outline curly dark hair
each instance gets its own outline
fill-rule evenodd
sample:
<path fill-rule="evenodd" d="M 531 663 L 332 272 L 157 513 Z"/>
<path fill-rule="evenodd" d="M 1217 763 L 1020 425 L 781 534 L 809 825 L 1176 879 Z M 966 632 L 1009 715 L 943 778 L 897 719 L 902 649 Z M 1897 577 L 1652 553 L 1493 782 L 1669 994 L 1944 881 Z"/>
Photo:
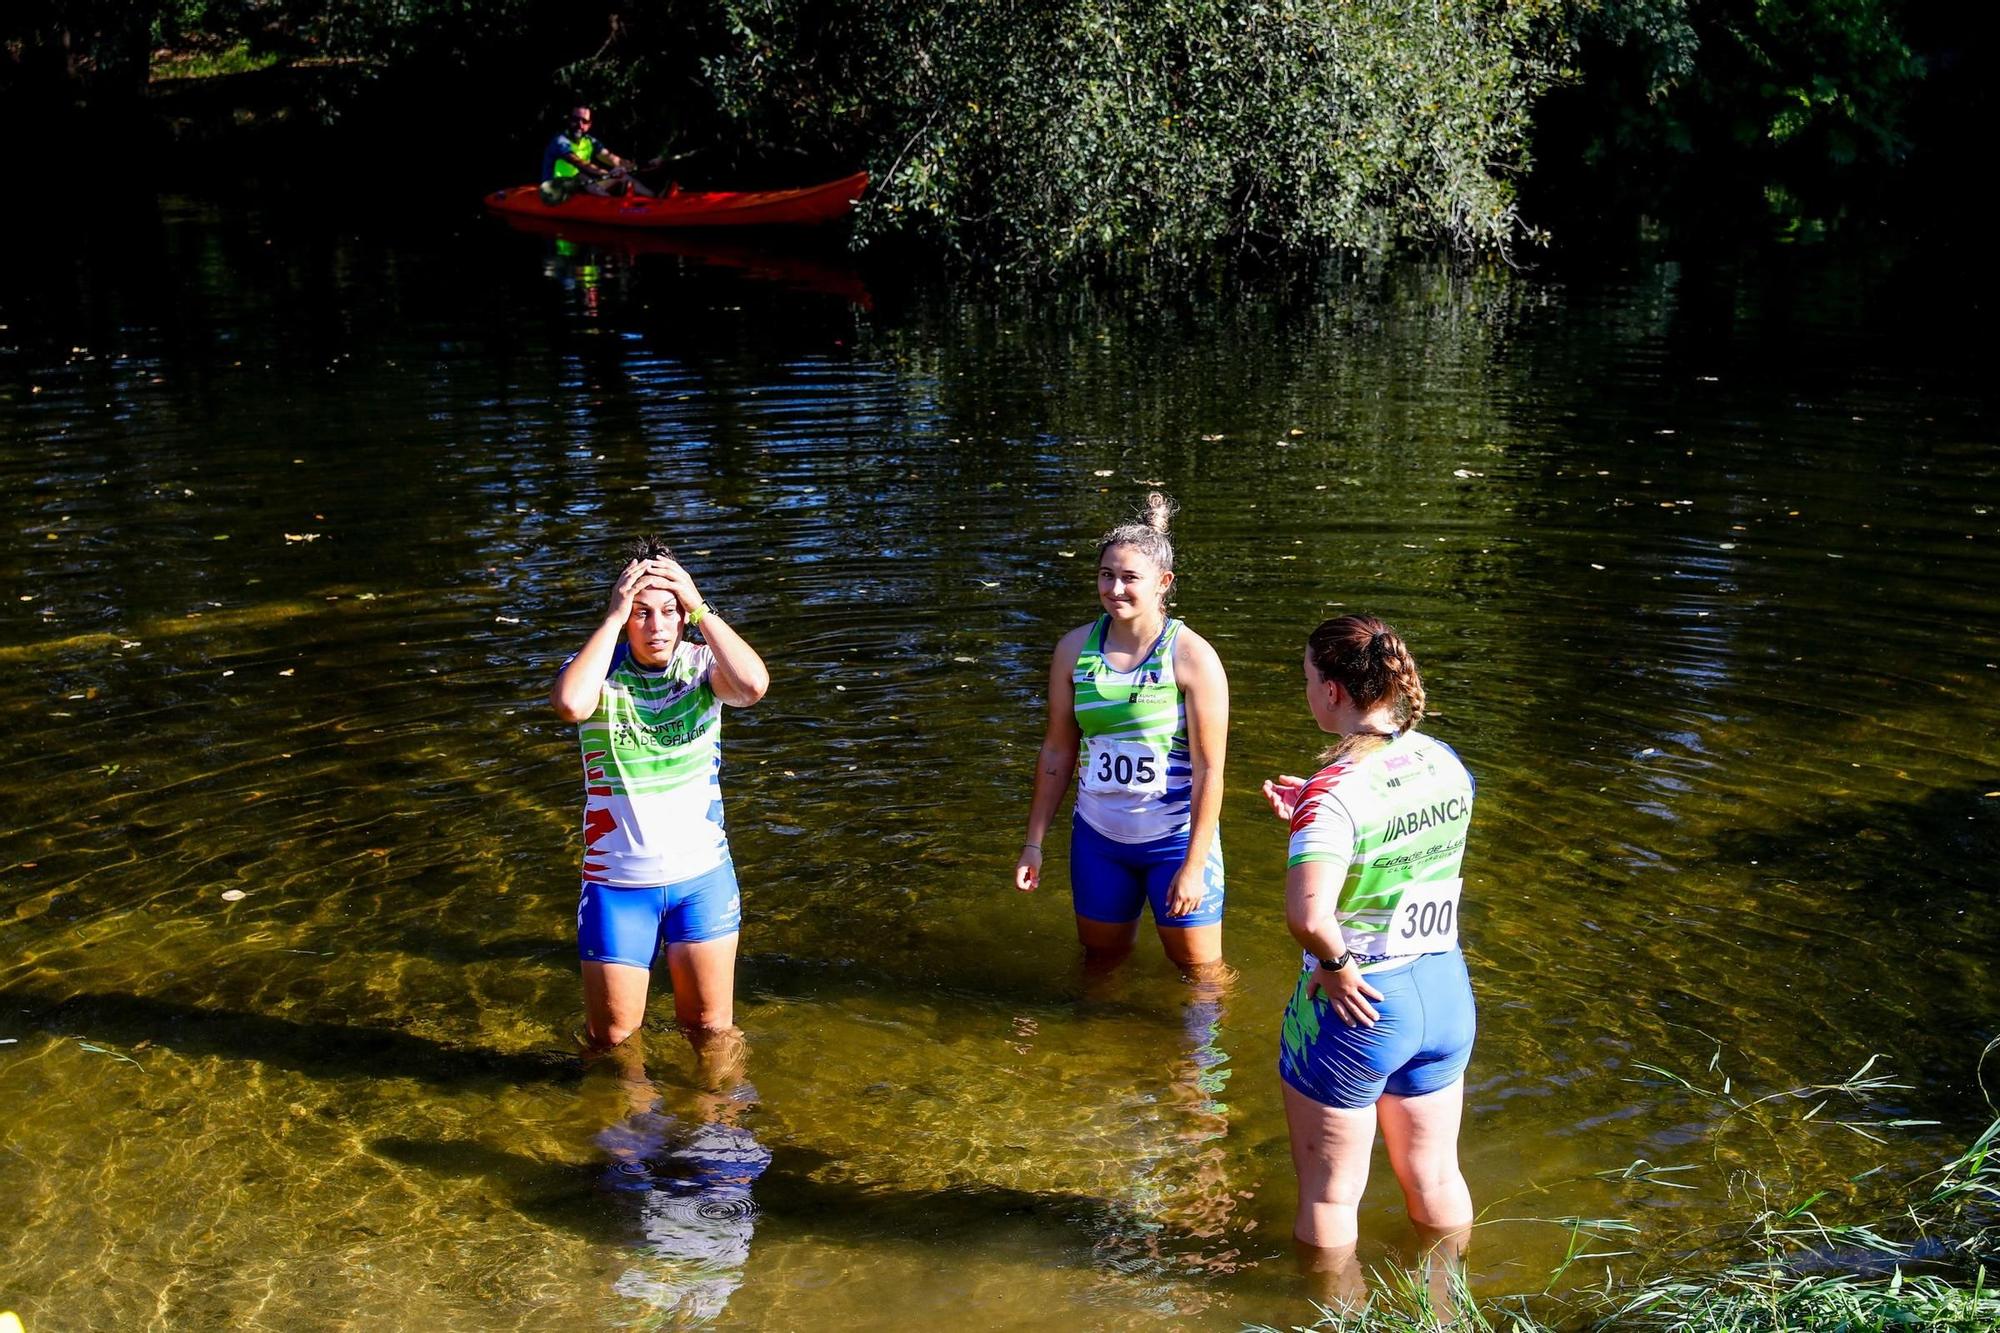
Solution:
<path fill-rule="evenodd" d="M 665 539 L 657 534 L 645 534 L 630 541 L 624 549 L 624 561 L 647 561 L 664 559 L 671 560 L 675 558 L 672 549 Z"/>

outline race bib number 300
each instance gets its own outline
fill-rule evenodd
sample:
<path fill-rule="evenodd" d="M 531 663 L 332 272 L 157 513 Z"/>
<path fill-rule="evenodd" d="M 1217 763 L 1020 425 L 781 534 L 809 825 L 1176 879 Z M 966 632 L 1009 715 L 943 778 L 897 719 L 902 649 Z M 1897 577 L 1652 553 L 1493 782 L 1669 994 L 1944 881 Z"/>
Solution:
<path fill-rule="evenodd" d="M 1166 789 L 1166 759 L 1164 753 L 1142 742 L 1093 740 L 1089 744 L 1081 785 L 1086 791 L 1163 795 Z"/>
<path fill-rule="evenodd" d="M 1396 907 L 1385 938 L 1386 954 L 1393 955 L 1447 951 L 1458 944 L 1458 911 L 1463 879 L 1411 883 L 1406 886 Z"/>

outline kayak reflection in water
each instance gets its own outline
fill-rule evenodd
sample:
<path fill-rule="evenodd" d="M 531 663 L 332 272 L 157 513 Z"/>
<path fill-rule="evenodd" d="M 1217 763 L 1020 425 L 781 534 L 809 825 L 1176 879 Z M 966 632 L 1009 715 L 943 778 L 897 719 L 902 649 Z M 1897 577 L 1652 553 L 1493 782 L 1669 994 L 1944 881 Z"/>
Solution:
<path fill-rule="evenodd" d="M 637 179 L 637 172 L 655 170 L 661 165 L 657 160 L 641 165 L 614 153 L 591 134 L 593 119 L 591 108 L 579 105 L 568 113 L 564 129 L 556 134 L 544 150 L 540 188 L 545 202 L 556 205 L 579 191 L 600 196 L 636 195 L 651 198 L 657 193 Z"/>
<path fill-rule="evenodd" d="M 611 1160 L 601 1178 L 602 1188 L 638 1199 L 641 1246 L 649 1258 L 622 1273 L 612 1286 L 619 1295 L 646 1303 L 676 1324 L 705 1322 L 720 1317 L 744 1280 L 757 1213 L 751 1190 L 773 1159 L 742 1121 L 755 1104 L 755 1091 L 745 1082 L 728 1093 L 698 1093 L 693 1114 L 683 1118 L 663 1113 L 657 1089 L 645 1076 L 637 1037 L 611 1053 L 634 1110 L 599 1133 L 596 1142 Z"/>

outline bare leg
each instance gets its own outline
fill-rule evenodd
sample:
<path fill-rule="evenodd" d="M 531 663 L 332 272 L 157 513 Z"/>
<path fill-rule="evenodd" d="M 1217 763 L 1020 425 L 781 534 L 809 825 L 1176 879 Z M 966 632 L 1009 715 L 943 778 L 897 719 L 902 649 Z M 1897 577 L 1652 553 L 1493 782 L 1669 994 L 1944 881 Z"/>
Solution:
<path fill-rule="evenodd" d="M 1442 1089 L 1421 1096 L 1403 1097 L 1385 1093 L 1379 1103 L 1381 1129 L 1392 1167 L 1401 1183 L 1412 1222 L 1437 1237 L 1437 1243 L 1455 1255 L 1464 1253 L 1474 1214 L 1468 1188 L 1459 1167 L 1456 1146 L 1463 1105 L 1463 1078 Z"/>
<path fill-rule="evenodd" d="M 1319 1249 L 1351 1248 L 1357 1243 L 1357 1208 L 1366 1184 L 1377 1116 L 1375 1106 L 1350 1109 L 1330 1107 L 1308 1098 L 1286 1083 L 1284 1093 L 1292 1154 L 1298 1185 L 1298 1205 L 1294 1238 Z"/>
<path fill-rule="evenodd" d="M 581 964 L 586 1016 L 586 1034 L 589 1042 L 596 1047 L 616 1046 L 642 1027 L 650 979 L 650 970 L 623 964 L 586 961 Z"/>
<path fill-rule="evenodd" d="M 733 981 L 739 934 L 733 932 L 715 939 L 668 944 L 667 953 L 677 1023 L 695 1051 L 703 1086 L 719 1089 L 741 1073 L 745 1051 L 742 1033 L 733 1023 Z"/>
<path fill-rule="evenodd" d="M 1222 924 L 1218 921 L 1207 925 L 1187 927 L 1155 925 L 1167 958 L 1192 979 L 1199 982 L 1222 970 Z"/>
<path fill-rule="evenodd" d="M 1319 1248 L 1295 1239 L 1295 1256 L 1300 1273 L 1307 1277 L 1309 1293 L 1312 1299 L 1338 1314 L 1357 1313 L 1366 1305 L 1368 1294 L 1366 1281 L 1353 1244 L 1335 1248 Z"/>
<path fill-rule="evenodd" d="M 1085 950 L 1087 971 L 1107 970 L 1124 961 L 1132 951 L 1137 933 L 1137 920 L 1123 923 L 1102 922 L 1078 916 L 1076 922 L 1079 940 Z"/>

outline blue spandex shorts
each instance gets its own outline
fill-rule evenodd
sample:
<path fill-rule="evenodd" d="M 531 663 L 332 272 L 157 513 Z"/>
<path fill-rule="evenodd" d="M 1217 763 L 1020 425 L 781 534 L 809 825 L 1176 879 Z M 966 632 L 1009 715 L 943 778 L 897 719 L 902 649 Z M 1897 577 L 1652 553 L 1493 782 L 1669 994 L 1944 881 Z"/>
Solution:
<path fill-rule="evenodd" d="M 1185 860 L 1189 840 L 1186 832 L 1145 843 L 1125 843 L 1103 836 L 1079 816 L 1073 818 L 1070 864 L 1074 910 L 1079 917 L 1118 925 L 1138 920 L 1143 907 L 1149 903 L 1157 925 L 1178 928 L 1215 924 L 1222 919 L 1224 907 L 1224 869 L 1219 837 L 1213 841 L 1204 870 L 1204 890 L 1200 905 L 1186 916 L 1168 916 L 1166 908 L 1169 885 Z"/>
<path fill-rule="evenodd" d="M 732 861 L 726 861 L 709 873 L 671 885 L 646 887 L 614 886 L 583 880 L 577 914 L 578 952 L 582 960 L 649 968 L 662 944 L 706 941 L 739 931 L 741 920 L 740 895 Z"/>
<path fill-rule="evenodd" d="M 1365 980 L 1385 997 L 1371 1003 L 1381 1017 L 1372 1027 L 1350 1027 L 1337 1017 L 1324 993 L 1307 998 L 1312 971 L 1303 971 L 1284 1017 L 1279 1063 L 1281 1078 L 1298 1092 L 1328 1106 L 1352 1109 L 1372 1105 L 1381 1095 L 1418 1096 L 1444 1088 L 1463 1075 L 1469 1061 L 1476 1030 L 1474 1002 L 1461 950 L 1422 955 L 1405 967 L 1365 975 Z"/>

